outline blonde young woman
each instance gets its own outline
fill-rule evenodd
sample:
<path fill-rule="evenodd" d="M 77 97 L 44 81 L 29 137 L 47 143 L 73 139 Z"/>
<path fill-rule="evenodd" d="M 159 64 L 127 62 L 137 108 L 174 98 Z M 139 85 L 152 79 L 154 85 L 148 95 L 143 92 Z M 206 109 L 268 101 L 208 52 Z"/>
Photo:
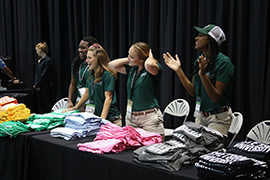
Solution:
<path fill-rule="evenodd" d="M 155 132 L 164 135 L 163 119 L 162 114 L 159 108 L 159 104 L 157 98 L 158 91 L 162 72 L 162 66 L 158 62 L 153 56 L 151 51 L 149 45 L 143 42 L 137 42 L 131 46 L 128 53 L 128 57 L 124 58 L 117 59 L 109 63 L 110 66 L 118 72 L 127 75 L 127 95 L 128 101 L 127 105 L 126 118 L 125 117 L 126 124 L 136 128 L 138 127 L 150 132 Z"/>
<path fill-rule="evenodd" d="M 44 42 L 45 43 L 38 43 L 35 48 L 36 52 L 39 57 L 38 62 L 35 73 L 35 81 L 33 87 L 36 91 L 36 104 L 37 106 L 36 113 L 47 113 L 51 111 L 52 103 L 52 97 L 53 93 L 52 88 L 53 68 L 51 60 L 51 58 L 47 55 L 49 51 L 48 45 Z"/>
<path fill-rule="evenodd" d="M 110 60 L 105 50 L 98 44 L 94 44 L 88 48 L 87 57 L 86 61 L 89 67 L 90 76 L 86 84 L 86 91 L 82 96 L 80 100 L 75 107 L 66 109 L 64 112 L 71 110 L 77 110 L 89 99 L 90 103 L 86 105 L 86 111 L 91 112 L 99 116 L 104 119 L 108 120 L 120 126 L 122 125 L 122 121 L 120 113 L 117 107 L 117 99 L 115 89 L 115 81 L 117 77 L 117 72 L 110 68 L 108 64 Z"/>

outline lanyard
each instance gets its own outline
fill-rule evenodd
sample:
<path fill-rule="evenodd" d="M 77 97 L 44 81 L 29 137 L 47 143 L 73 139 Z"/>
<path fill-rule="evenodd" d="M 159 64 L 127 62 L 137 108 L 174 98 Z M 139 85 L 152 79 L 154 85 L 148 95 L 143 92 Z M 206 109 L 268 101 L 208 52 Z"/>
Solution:
<path fill-rule="evenodd" d="M 135 83 L 138 78 L 140 75 L 142 71 L 142 70 L 137 74 L 137 70 L 139 68 L 136 68 L 133 75 L 131 83 L 131 92 L 130 99 L 132 99 L 132 95 L 133 97 Z M 137 75 L 136 77 L 136 73 Z"/>
<path fill-rule="evenodd" d="M 199 77 L 200 76 L 196 76 L 193 78 L 198 78 L 198 84 L 199 88 L 198 95 L 196 98 L 196 102 L 194 114 L 194 117 L 197 118 L 200 112 L 201 108 L 201 104 L 202 100 L 200 96 L 201 96 L 201 81 Z"/>
<path fill-rule="evenodd" d="M 92 80 L 92 86 L 91 91 L 90 102 L 90 104 L 93 99 L 93 96 L 95 88 L 95 84 Z"/>
<path fill-rule="evenodd" d="M 88 64 L 84 71 L 82 75 L 81 74 L 81 68 L 82 64 L 80 64 L 79 71 L 79 81 L 81 82 L 83 79 L 86 72 L 89 68 Z"/>
<path fill-rule="evenodd" d="M 200 78 L 199 75 L 195 78 L 198 78 L 199 89 L 198 93 L 198 97 L 202 96 L 201 95 L 201 85 L 202 83 Z"/>

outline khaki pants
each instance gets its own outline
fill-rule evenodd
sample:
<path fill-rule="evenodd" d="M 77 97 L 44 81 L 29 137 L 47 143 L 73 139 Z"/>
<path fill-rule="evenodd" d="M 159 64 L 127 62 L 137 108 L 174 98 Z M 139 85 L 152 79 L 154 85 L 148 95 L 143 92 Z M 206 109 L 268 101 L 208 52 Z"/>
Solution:
<path fill-rule="evenodd" d="M 132 115 L 130 120 L 129 121 L 126 117 L 126 125 L 128 125 L 134 128 L 141 128 L 145 130 L 145 131 L 152 132 L 160 134 L 164 134 L 163 117 L 161 112 L 160 109 L 155 108 L 151 108 L 153 109 L 149 109 L 144 111 L 135 112 L 138 114 L 142 114 L 140 115 Z M 150 111 L 154 111 L 150 113 L 145 113 Z M 152 110 L 155 109 L 155 111 Z"/>
<path fill-rule="evenodd" d="M 231 108 L 230 107 L 228 111 L 217 114 L 211 115 L 207 117 L 205 117 L 203 113 L 199 113 L 198 117 L 195 119 L 195 123 L 198 124 L 214 129 L 218 131 L 224 135 L 226 137 L 227 137 L 228 131 L 230 127 L 231 123 L 233 117 Z"/>

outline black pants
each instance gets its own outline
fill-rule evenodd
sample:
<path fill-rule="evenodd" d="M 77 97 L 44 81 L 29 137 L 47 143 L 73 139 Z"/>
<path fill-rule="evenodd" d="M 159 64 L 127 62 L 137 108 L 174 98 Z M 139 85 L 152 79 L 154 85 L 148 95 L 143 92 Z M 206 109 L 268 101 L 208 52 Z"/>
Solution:
<path fill-rule="evenodd" d="M 53 95 L 53 88 L 51 84 L 53 84 L 50 82 L 46 82 L 41 86 L 39 91 L 36 91 L 35 102 L 36 106 L 35 110 L 36 112 L 34 113 L 38 113 L 42 114 L 51 112 Z"/>

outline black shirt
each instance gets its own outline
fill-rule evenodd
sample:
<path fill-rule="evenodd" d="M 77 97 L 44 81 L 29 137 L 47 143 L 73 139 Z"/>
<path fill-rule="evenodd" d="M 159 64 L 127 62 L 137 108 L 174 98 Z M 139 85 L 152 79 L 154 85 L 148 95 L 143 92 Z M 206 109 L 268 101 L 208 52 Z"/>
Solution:
<path fill-rule="evenodd" d="M 36 68 L 35 77 L 35 87 L 39 87 L 43 84 L 47 82 L 51 82 L 52 80 L 52 71 L 53 69 L 51 59 L 49 56 L 46 56 L 42 59 L 41 59 Z"/>

